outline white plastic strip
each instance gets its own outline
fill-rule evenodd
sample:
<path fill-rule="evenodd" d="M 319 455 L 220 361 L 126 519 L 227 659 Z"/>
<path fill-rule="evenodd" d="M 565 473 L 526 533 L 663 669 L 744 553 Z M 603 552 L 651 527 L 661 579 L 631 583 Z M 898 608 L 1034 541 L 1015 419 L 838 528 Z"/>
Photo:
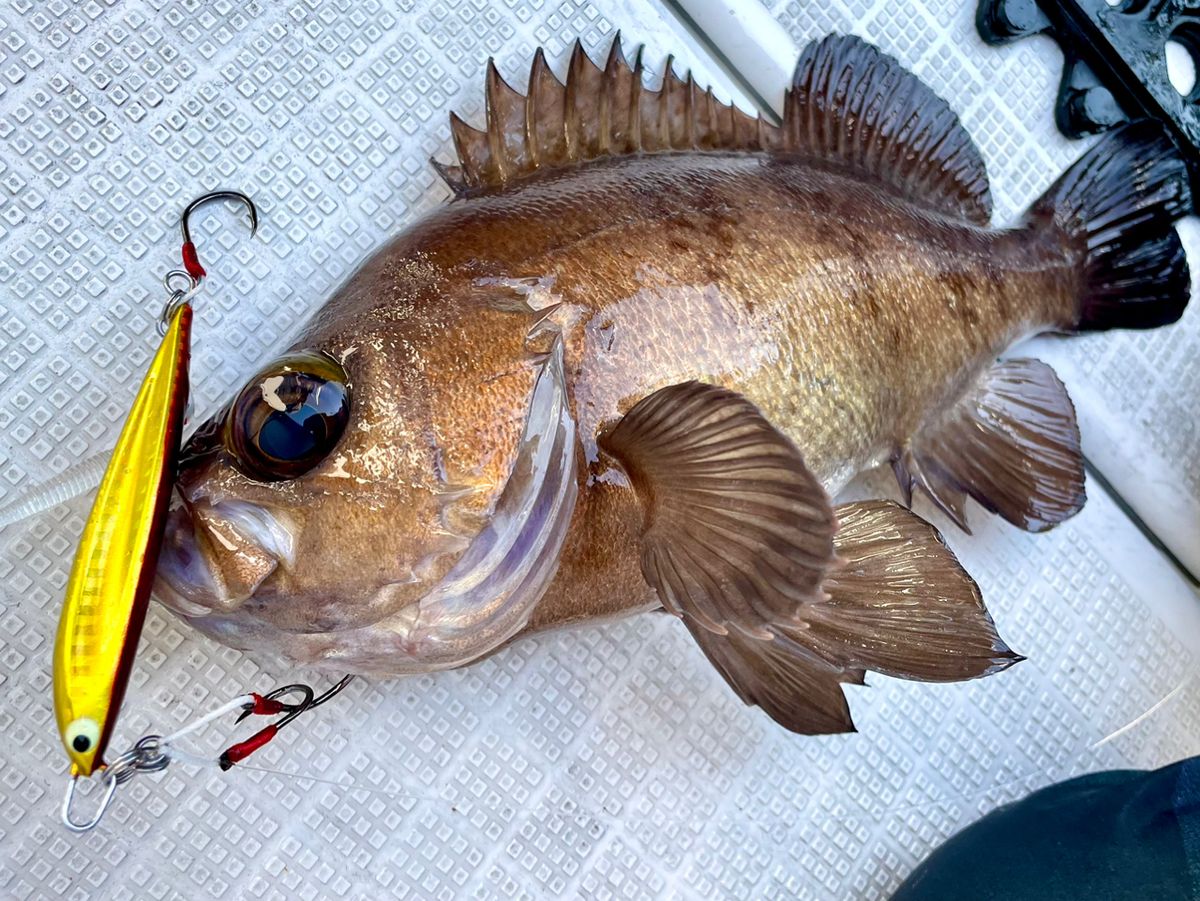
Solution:
<path fill-rule="evenodd" d="M 790 84 L 799 50 L 789 35 L 763 5 L 757 2 L 737 2 L 733 0 L 672 0 L 708 38 L 733 67 L 776 114 L 782 114 L 784 91 Z"/>
<path fill-rule="evenodd" d="M 19 522 L 96 489 L 99 485 L 112 451 L 104 451 L 90 457 L 52 478 L 22 492 L 16 500 L 0 508 L 0 528 Z"/>

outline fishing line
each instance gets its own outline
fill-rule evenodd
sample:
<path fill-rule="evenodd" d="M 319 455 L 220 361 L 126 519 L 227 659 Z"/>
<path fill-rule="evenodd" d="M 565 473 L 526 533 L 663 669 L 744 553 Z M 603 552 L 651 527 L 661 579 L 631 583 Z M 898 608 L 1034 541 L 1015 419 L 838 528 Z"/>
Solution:
<path fill-rule="evenodd" d="M 286 777 L 290 779 L 338 787 L 350 792 L 362 792 L 396 798 L 407 798 L 423 801 L 453 803 L 442 797 L 416 794 L 402 790 L 398 791 L 356 785 L 310 775 L 300 772 L 293 772 L 246 763 L 238 763 L 235 770 L 245 770 Z M 181 764 L 207 770 L 220 770 L 218 761 L 183 749 L 177 745 L 171 744 L 167 753 Z"/>
<path fill-rule="evenodd" d="M 1028 782 L 1052 775 L 1057 771 L 1068 770 L 1092 753 L 1119 737 L 1127 734 L 1148 720 L 1181 694 L 1183 690 L 1200 673 L 1200 669 L 1194 668 L 1184 676 L 1182 681 L 1146 710 L 1104 737 L 1076 752 L 1067 759 L 1038 772 L 1029 773 L 1005 782 L 996 784 L 973 794 L 938 799 L 851 814 L 826 814 L 841 819 L 857 820 L 865 817 L 880 818 L 906 813 L 923 811 L 935 807 L 985 800 L 988 796 Z M 1200 751 L 1196 749 L 1189 751 L 1189 756 Z"/>
<path fill-rule="evenodd" d="M 1141 722 L 1150 717 L 1162 707 L 1166 705 L 1186 687 L 1196 674 L 1194 670 L 1184 680 L 1165 696 L 1136 718 L 1103 738 L 1091 746 L 1090 750 L 1095 750 L 1133 729 Z"/>

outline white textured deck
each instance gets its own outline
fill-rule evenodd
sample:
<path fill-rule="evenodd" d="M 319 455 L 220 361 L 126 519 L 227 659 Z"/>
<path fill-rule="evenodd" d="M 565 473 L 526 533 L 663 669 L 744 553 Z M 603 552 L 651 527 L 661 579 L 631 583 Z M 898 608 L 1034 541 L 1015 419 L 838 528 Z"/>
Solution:
<path fill-rule="evenodd" d="M 57 818 L 66 772 L 51 713 L 49 658 L 66 571 L 90 498 L 82 497 L 0 530 L 0 898 L 121 899 L 583 897 L 883 898 L 934 844 L 987 809 L 1066 774 L 1110 766 L 1156 766 L 1200 750 L 1200 689 L 1193 682 L 1144 724 L 1097 750 L 1090 747 L 1171 692 L 1200 660 L 1200 602 L 1190 586 L 1093 481 L 1086 511 L 1049 535 L 1028 536 L 972 510 L 976 535 L 946 534 L 984 590 L 1005 638 L 1030 659 L 1002 676 L 960 686 L 925 686 L 872 676 L 870 689 L 850 689 L 859 735 L 809 739 L 789 735 L 738 702 L 676 623 L 660 615 L 523 643 L 465 671 L 373 684 L 362 682 L 250 762 L 340 785 L 245 769 L 228 773 L 179 767 L 126 785 L 104 825 L 84 838 L 65 832 Z M 559 68 L 575 35 L 598 53 L 618 28 L 656 64 L 670 51 L 748 109 L 751 103 L 671 10 L 649 0 L 560 4 L 447 0 L 398 3 L 14 3 L 0 11 L 0 508 L 112 444 L 154 345 L 162 273 L 177 262 L 176 216 L 189 198 L 216 187 L 240 187 L 262 206 L 260 239 L 246 241 L 243 223 L 212 208 L 199 218 L 196 238 L 212 277 L 198 308 L 193 376 L 200 412 L 231 391 L 370 249 L 445 195 L 425 159 L 448 154 L 447 111 L 482 119 L 482 67 L 489 54 L 518 86 L 538 44 Z M 1083 149 L 1052 130 L 1059 53 L 1047 39 L 987 49 L 973 33 L 974 6 L 943 0 L 727 7 L 687 1 L 691 16 L 764 98 L 776 101 L 797 45 L 832 30 L 858 33 L 907 62 L 950 101 L 985 151 L 1001 220 L 1016 214 Z M 1195 413 L 1200 302 L 1170 331 L 1038 343 L 1073 390 L 1090 460 L 1175 555 L 1200 572 L 1200 442 Z M 233 695 L 306 676 L 208 643 L 158 608 L 152 609 L 114 750 L 147 731 L 167 731 Z M 216 727 L 196 749 L 215 754 L 228 733 Z M 886 491 L 881 477 L 855 490 Z"/>

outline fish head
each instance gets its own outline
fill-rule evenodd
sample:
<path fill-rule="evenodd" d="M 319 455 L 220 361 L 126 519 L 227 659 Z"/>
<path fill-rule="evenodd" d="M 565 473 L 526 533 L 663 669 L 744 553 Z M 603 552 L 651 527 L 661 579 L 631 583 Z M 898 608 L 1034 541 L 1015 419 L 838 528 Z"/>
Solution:
<path fill-rule="evenodd" d="M 531 352 L 525 331 L 508 311 L 485 308 L 462 311 L 443 301 L 435 323 L 417 316 L 355 317 L 348 324 L 326 309 L 292 349 L 261 368 L 185 445 L 159 562 L 156 595 L 169 607 L 218 640 L 242 648 L 266 648 L 309 664 L 351 643 L 351 634 L 416 615 L 412 611 L 446 582 L 449 573 L 493 522 L 507 486 L 535 476 L 518 472 L 534 390 L 547 355 Z"/>

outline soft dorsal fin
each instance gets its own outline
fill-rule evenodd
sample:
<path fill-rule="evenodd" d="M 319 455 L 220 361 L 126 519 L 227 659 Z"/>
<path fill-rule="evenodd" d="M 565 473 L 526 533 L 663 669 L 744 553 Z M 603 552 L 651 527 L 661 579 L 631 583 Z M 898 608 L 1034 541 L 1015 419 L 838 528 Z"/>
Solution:
<path fill-rule="evenodd" d="M 800 57 L 785 103 L 783 132 L 787 150 L 838 161 L 897 188 L 911 200 L 984 226 L 991 221 L 991 196 L 984 162 L 977 147 L 948 104 L 893 58 L 855 36 L 833 35 L 809 45 Z"/>
<path fill-rule="evenodd" d="M 762 150 L 779 146 L 779 128 L 715 99 L 710 89 L 702 89 L 689 74 L 683 80 L 675 74 L 668 56 L 663 83 L 657 90 L 646 87 L 640 47 L 631 68 L 623 53 L 618 32 L 603 68 L 596 66 L 576 40 L 564 84 L 551 72 L 541 48 L 534 55 L 526 96 L 509 87 L 489 60 L 486 81 L 486 129 L 478 131 L 452 113 L 451 128 L 458 158 L 458 166 L 434 165 L 457 196 L 501 187 L 536 170 L 558 168 L 603 157 L 656 151 L 697 149 Z"/>

